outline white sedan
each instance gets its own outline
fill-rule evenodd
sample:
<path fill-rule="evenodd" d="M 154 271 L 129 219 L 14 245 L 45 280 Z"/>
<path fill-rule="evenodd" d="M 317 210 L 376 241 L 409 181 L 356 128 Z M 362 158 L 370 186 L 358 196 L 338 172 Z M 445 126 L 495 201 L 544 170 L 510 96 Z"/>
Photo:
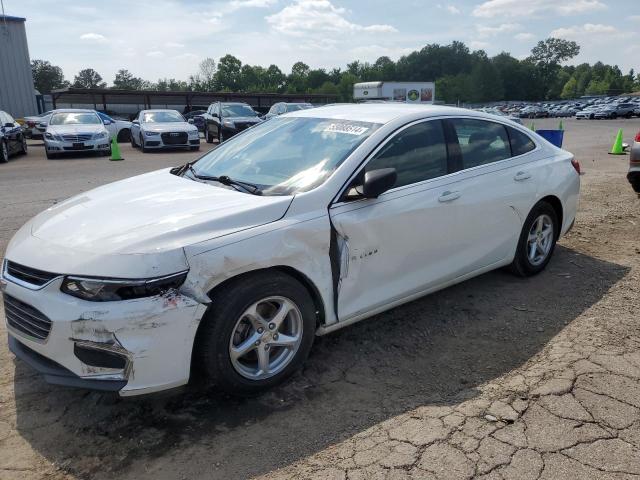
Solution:
<path fill-rule="evenodd" d="M 110 135 L 104 123 L 95 110 L 75 109 L 60 109 L 52 111 L 48 120 L 44 134 L 45 153 L 48 159 L 55 158 L 62 154 L 74 152 L 94 152 L 109 155 L 111 151 L 110 140 Z"/>
<path fill-rule="evenodd" d="M 142 110 L 131 124 L 131 147 L 140 147 L 144 153 L 153 149 L 174 148 L 186 147 L 192 150 L 198 150 L 200 143 L 199 131 L 197 127 L 187 122 L 177 110 Z"/>
<path fill-rule="evenodd" d="M 232 138 L 195 162 L 130 178 L 79 195 L 50 208 L 24 225 L 9 243 L 3 269 L 4 300 L 10 350 L 54 383 L 116 391 L 124 396 L 154 392 L 188 383 L 192 366 L 198 366 L 218 388 L 237 393 L 252 393 L 280 383 L 305 362 L 314 338 L 493 269 L 508 266 L 520 277 L 541 273 L 550 261 L 558 238 L 574 224 L 580 189 L 579 165 L 571 153 L 557 148 L 524 127 L 491 114 L 447 107 L 398 104 L 332 105 L 278 116 Z"/>

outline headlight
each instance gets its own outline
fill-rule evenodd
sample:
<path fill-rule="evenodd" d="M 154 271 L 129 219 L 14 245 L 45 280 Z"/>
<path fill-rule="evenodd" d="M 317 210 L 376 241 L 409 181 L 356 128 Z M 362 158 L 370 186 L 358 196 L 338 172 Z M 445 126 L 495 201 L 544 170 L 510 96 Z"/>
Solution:
<path fill-rule="evenodd" d="M 54 135 L 49 132 L 45 132 L 45 138 L 52 140 L 60 141 L 59 137 L 56 135 Z"/>
<path fill-rule="evenodd" d="M 231 128 L 235 128 L 235 125 L 233 121 L 229 120 L 224 120 L 223 123 L 224 126 Z"/>
<path fill-rule="evenodd" d="M 96 139 L 106 138 L 108 135 L 108 133 L 106 132 L 100 132 L 96 134 L 95 134 L 93 138 Z"/>
<path fill-rule="evenodd" d="M 143 133 L 147 136 L 155 136 L 159 135 L 159 132 L 150 131 L 146 131 Z"/>
<path fill-rule="evenodd" d="M 85 300 L 97 302 L 126 300 L 154 296 L 162 293 L 169 289 L 180 287 L 184 282 L 188 272 L 184 271 L 173 275 L 157 278 L 135 280 L 117 279 L 105 279 L 69 276 L 65 277 L 60 289 L 65 293 Z"/>
<path fill-rule="evenodd" d="M 198 129 L 193 129 L 195 130 L 191 130 L 187 133 L 192 136 L 196 136 L 200 134 L 199 133 Z"/>

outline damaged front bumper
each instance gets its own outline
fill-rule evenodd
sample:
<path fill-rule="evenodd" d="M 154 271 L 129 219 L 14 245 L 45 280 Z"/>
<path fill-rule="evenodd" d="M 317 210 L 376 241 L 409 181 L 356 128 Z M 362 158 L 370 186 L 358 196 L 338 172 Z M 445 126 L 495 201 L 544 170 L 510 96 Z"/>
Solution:
<path fill-rule="evenodd" d="M 192 349 L 197 328 L 207 306 L 175 290 L 157 296 L 116 302 L 89 302 L 60 292 L 62 278 L 56 278 L 39 290 L 33 290 L 9 281 L 3 280 L 4 305 L 10 348 L 15 355 L 40 372 L 49 383 L 119 392 L 122 396 L 144 394 L 184 385 L 189 381 Z M 29 321 L 39 326 L 38 335 L 31 335 Z M 48 334 L 42 334 L 46 321 L 50 322 Z"/>

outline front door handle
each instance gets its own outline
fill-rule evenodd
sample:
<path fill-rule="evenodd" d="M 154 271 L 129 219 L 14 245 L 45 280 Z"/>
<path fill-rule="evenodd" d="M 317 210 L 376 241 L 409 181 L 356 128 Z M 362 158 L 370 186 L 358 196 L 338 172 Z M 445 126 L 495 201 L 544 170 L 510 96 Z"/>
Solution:
<path fill-rule="evenodd" d="M 449 202 L 453 201 L 457 199 L 461 196 L 460 192 L 456 191 L 446 191 L 442 193 L 438 199 L 438 201 L 442 203 Z"/>
<path fill-rule="evenodd" d="M 523 181 L 528 179 L 531 178 L 531 174 L 529 172 L 525 171 L 520 171 L 519 173 L 518 171 L 514 177 L 515 182 L 516 181 Z"/>

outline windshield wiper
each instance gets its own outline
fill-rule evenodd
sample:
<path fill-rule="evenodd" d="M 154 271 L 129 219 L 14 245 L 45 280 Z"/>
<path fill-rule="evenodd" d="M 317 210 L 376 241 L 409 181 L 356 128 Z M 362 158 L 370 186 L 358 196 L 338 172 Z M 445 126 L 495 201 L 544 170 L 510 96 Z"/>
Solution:
<path fill-rule="evenodd" d="M 196 172 L 191 163 L 187 163 L 184 167 L 184 172 L 189 171 L 194 178 L 206 181 L 215 181 L 224 185 L 230 186 L 239 191 L 237 187 L 242 188 L 245 192 L 256 195 L 262 195 L 262 192 L 259 187 L 253 184 L 233 179 L 226 175 L 220 176 L 213 176 L 201 175 Z"/>

